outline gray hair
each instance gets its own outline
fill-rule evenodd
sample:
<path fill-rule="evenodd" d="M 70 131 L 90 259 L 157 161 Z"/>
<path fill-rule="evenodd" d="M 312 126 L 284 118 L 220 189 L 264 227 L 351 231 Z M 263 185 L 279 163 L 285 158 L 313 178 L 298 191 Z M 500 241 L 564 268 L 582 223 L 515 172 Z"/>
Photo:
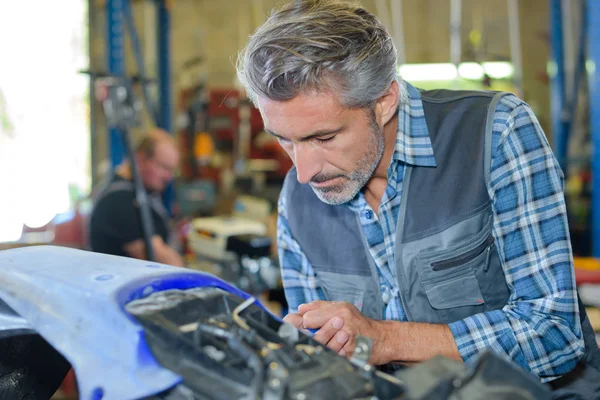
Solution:
<path fill-rule="evenodd" d="M 380 97 L 388 91 L 392 82 L 396 80 L 402 83 L 397 73 L 397 51 L 392 39 L 380 21 L 373 15 L 355 3 L 337 0 L 296 0 L 273 13 L 253 34 L 244 50 L 238 55 L 237 66 L 238 79 L 245 87 L 249 98 L 255 103 L 259 96 L 277 101 L 289 100 L 301 93 L 330 91 L 338 95 L 342 105 L 351 108 L 372 107 Z M 404 101 L 406 97 L 404 85 L 401 84 L 400 102 Z"/>

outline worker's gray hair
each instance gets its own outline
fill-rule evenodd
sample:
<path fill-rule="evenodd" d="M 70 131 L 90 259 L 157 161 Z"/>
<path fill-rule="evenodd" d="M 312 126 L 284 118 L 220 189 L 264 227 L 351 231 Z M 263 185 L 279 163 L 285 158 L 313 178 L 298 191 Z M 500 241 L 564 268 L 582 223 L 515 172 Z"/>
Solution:
<path fill-rule="evenodd" d="M 237 66 L 238 79 L 245 87 L 249 98 L 255 103 L 258 97 L 279 101 L 289 100 L 301 93 L 317 93 L 330 91 L 339 97 L 341 104 L 349 108 L 372 107 L 377 100 L 388 91 L 392 82 L 400 79 L 397 74 L 397 51 L 392 39 L 380 21 L 373 15 L 355 3 L 337 0 L 297 0 L 272 13 L 265 23 L 254 32 L 244 50 L 238 55 Z M 404 102 L 407 97 L 405 86 L 400 84 L 400 103 Z"/>

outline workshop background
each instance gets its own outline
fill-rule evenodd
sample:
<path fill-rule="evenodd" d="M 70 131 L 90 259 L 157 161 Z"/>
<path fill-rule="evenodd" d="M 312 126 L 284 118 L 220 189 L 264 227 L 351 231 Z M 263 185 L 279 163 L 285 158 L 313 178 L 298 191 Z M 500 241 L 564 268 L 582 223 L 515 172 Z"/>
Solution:
<path fill-rule="evenodd" d="M 0 249 L 48 243 L 87 249 L 87 227 L 94 191 L 106 175 L 125 158 L 121 131 L 109 125 L 100 101 L 107 75 L 125 78 L 133 87 L 139 107 L 139 125 L 130 131 L 133 137 L 156 125 L 175 135 L 182 154 L 178 176 L 163 198 L 175 221 L 173 228 L 188 267 L 215 273 L 260 296 L 276 314 L 285 313 L 285 304 L 277 274 L 275 233 L 277 196 L 291 162 L 275 140 L 263 131 L 260 115 L 244 96 L 235 73 L 236 54 L 278 1 L 266 0 L 70 0 L 61 4 L 43 0 L 0 1 L 0 225 Z M 395 39 L 399 50 L 399 75 L 419 88 L 458 88 L 502 90 L 515 93 L 533 108 L 566 174 L 566 189 L 577 282 L 596 330 L 600 328 L 600 293 L 600 152 L 592 151 L 600 145 L 600 35 L 600 0 L 363 0 L 359 2 L 380 17 Z M 243 260 L 231 257 L 223 243 L 230 235 L 247 234 L 264 235 L 263 249 Z M 61 396 L 73 399 L 72 384 L 64 384 Z"/>

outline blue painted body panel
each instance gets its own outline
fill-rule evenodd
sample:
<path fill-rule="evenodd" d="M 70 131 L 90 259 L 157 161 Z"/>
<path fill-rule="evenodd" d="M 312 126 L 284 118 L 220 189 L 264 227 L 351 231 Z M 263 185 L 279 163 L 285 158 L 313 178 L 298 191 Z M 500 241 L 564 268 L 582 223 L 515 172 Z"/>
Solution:
<path fill-rule="evenodd" d="M 218 287 L 246 299 L 248 295 L 214 276 L 195 271 L 144 261 L 52 246 L 38 246 L 0 251 L 0 299 L 11 309 L 0 303 L 0 335 L 8 336 L 25 332 L 37 332 L 71 363 L 77 376 L 81 399 L 92 399 L 101 391 L 106 399 L 134 399 L 150 396 L 168 389 L 179 383 L 182 379 L 156 362 L 145 341 L 142 327 L 124 311 L 124 305 L 131 301 L 162 290 L 201 287 Z"/>

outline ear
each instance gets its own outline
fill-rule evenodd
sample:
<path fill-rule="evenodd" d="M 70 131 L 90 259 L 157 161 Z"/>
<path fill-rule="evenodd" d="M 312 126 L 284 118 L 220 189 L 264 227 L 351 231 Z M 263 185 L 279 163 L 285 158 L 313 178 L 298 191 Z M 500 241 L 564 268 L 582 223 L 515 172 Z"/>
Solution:
<path fill-rule="evenodd" d="M 395 79 L 391 84 L 387 92 L 378 99 L 375 106 L 375 111 L 377 118 L 378 122 L 383 126 L 387 124 L 393 117 L 396 113 L 397 108 L 399 99 L 399 87 L 398 83 Z"/>

